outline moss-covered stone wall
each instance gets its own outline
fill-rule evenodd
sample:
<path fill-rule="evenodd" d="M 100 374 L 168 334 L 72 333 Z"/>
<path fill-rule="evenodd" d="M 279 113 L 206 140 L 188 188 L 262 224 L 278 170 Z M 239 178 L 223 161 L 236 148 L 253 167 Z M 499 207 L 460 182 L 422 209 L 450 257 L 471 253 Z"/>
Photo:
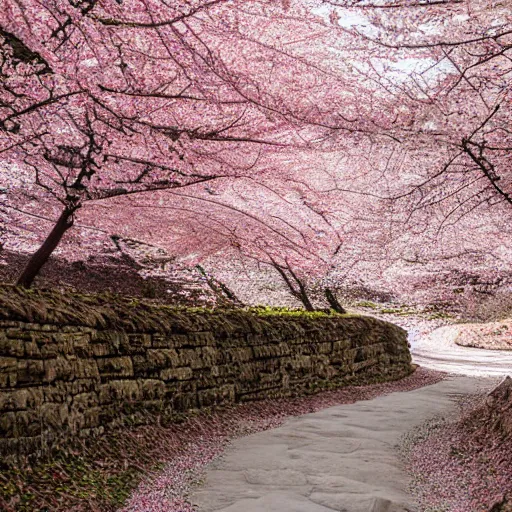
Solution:
<path fill-rule="evenodd" d="M 400 378 L 411 372 L 411 361 L 405 331 L 395 325 L 369 317 L 333 315 L 263 315 L 249 311 L 187 311 L 147 304 L 112 296 L 82 296 L 55 292 L 29 291 L 0 285 L 0 453 L 36 453 L 61 438 L 71 435 L 87 436 L 116 425 L 142 423 L 156 416 L 148 413 L 171 413 L 218 404 L 285 396 L 353 383 L 363 383 Z"/>

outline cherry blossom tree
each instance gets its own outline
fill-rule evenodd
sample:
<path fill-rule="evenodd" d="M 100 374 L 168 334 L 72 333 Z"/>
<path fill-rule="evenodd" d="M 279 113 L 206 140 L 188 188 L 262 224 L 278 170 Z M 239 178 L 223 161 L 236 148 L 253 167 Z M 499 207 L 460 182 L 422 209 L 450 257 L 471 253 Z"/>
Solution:
<path fill-rule="evenodd" d="M 409 163 L 415 165 L 420 159 L 423 173 L 405 165 L 400 172 L 408 176 L 417 175 L 410 194 L 417 207 L 428 207 L 446 200 L 451 204 L 450 216 L 459 217 L 475 208 L 512 205 L 512 176 L 510 172 L 511 139 L 510 130 L 512 92 L 510 87 L 512 39 L 510 27 L 512 15 L 508 4 L 484 0 L 478 1 L 405 2 L 385 1 L 349 2 L 330 0 L 323 3 L 329 5 L 331 21 L 343 32 L 359 38 L 367 56 L 366 65 L 359 66 L 361 76 L 380 84 L 383 89 L 397 97 L 397 121 L 390 133 L 402 153 L 410 153 Z M 337 20 L 348 9 L 366 20 L 366 26 L 341 27 Z"/>
<path fill-rule="evenodd" d="M 84 205 L 124 197 L 204 184 L 222 178 L 257 177 L 263 152 L 279 154 L 282 148 L 294 147 L 297 151 L 325 138 L 326 131 L 356 134 L 372 130 L 371 109 L 354 118 L 355 106 L 338 98 L 337 90 L 355 99 L 356 82 L 326 65 L 320 65 L 312 43 L 325 37 L 309 16 L 301 20 L 301 8 L 292 12 L 276 2 L 230 2 L 219 0 L 172 3 L 155 0 L 134 0 L 117 4 L 112 2 L 52 0 L 43 4 L 34 0 L 5 1 L 0 18 L 1 70 L 3 78 L 0 93 L 0 149 L 4 158 L 3 182 L 9 189 L 8 204 L 31 230 L 37 231 L 37 219 L 58 217 L 53 227 L 17 282 L 29 287 L 41 267 L 77 220 Z M 285 178 L 283 169 L 273 169 L 274 178 Z M 20 182 L 18 173 L 30 176 Z"/>
<path fill-rule="evenodd" d="M 348 1 L 196 0 L 170 3 L 162 0 L 124 0 L 120 3 L 96 0 L 5 0 L 0 15 L 0 197 L 6 246 L 28 250 L 41 243 L 17 282 L 28 287 L 57 246 L 75 259 L 92 250 L 102 250 L 115 239 L 133 239 L 197 266 L 210 256 L 244 258 L 270 267 L 307 309 L 314 307 L 311 290 L 319 286 L 330 305 L 336 307 L 336 288 L 349 274 L 394 288 L 412 260 L 448 266 L 447 261 L 466 261 L 454 255 L 477 253 L 510 213 L 512 203 L 510 82 L 511 16 L 507 6 L 484 0 L 424 2 Z M 469 230 L 476 233 L 457 248 L 451 243 Z M 486 251 L 502 255 L 509 247 L 506 240 Z"/>

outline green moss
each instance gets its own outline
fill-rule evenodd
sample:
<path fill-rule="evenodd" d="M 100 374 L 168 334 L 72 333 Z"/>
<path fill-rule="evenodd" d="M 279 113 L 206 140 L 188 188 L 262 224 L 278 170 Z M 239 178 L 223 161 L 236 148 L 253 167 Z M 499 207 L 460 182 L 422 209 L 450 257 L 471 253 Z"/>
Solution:
<path fill-rule="evenodd" d="M 401 313 L 401 311 L 400 309 L 392 308 L 384 308 L 379 310 L 379 312 L 383 314 L 397 314 Z"/>
<path fill-rule="evenodd" d="M 273 307 L 235 308 L 228 309 L 222 308 L 213 309 L 196 307 L 192 308 L 177 307 L 167 304 L 156 304 L 148 301 L 106 293 L 85 295 L 69 291 L 63 292 L 58 290 L 26 289 L 10 285 L 0 284 L 0 320 L 9 320 L 45 324 L 83 326 L 101 329 L 114 329 L 132 332 L 185 332 L 206 330 L 211 326 L 232 334 L 241 326 L 249 325 L 256 331 L 262 330 L 254 323 L 255 318 L 284 317 L 301 319 L 338 318 L 350 318 L 360 316 L 352 314 L 338 314 L 332 310 L 306 311 L 302 309 L 277 308 Z"/>
<path fill-rule="evenodd" d="M 355 304 L 355 307 L 360 307 L 364 308 L 377 309 L 379 308 L 379 305 L 373 302 L 369 301 L 360 301 Z"/>
<path fill-rule="evenodd" d="M 332 310 L 321 310 L 309 311 L 297 308 L 295 309 L 283 307 L 257 306 L 244 309 L 247 311 L 261 317 L 274 316 L 305 318 L 328 318 L 332 317 L 341 318 L 347 318 L 358 317 L 361 315 L 348 313 L 340 314 Z"/>

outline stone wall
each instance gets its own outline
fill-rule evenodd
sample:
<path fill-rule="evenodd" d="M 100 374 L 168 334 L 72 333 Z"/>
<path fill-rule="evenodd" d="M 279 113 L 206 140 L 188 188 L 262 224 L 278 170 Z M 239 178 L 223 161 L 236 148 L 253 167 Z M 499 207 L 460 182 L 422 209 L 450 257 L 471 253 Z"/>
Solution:
<path fill-rule="evenodd" d="M 57 440 L 72 435 L 86 436 L 120 424 L 142 423 L 156 414 L 165 414 L 218 404 L 285 396 L 353 383 L 361 383 L 399 378 L 411 372 L 411 366 L 405 331 L 394 325 L 369 317 L 332 315 L 304 316 L 277 315 L 260 316 L 253 312 L 237 311 L 176 311 L 169 308 L 129 303 L 132 315 L 98 314 L 98 305 L 89 298 L 72 297 L 76 306 L 80 302 L 91 316 L 80 319 L 84 325 L 76 325 L 80 308 L 73 310 L 68 322 L 50 323 L 49 319 L 64 315 L 70 302 L 50 300 L 42 294 L 26 296 L 24 302 L 0 293 L 0 454 L 37 453 Z M 26 293 L 15 290 L 20 298 Z"/>

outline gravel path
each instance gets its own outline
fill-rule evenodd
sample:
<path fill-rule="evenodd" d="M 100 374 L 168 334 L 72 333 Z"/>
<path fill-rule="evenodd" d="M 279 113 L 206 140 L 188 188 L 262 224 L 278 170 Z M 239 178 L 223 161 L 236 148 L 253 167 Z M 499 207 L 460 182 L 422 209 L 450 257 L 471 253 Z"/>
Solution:
<path fill-rule="evenodd" d="M 235 440 L 223 457 L 211 465 L 206 476 L 206 484 L 192 495 L 192 502 L 198 504 L 200 512 L 324 512 L 341 511 L 350 512 L 403 512 L 416 510 L 414 500 L 407 492 L 409 479 L 402 466 L 396 447 L 401 437 L 407 432 L 433 416 L 457 411 L 456 398 L 461 395 L 474 392 L 483 385 L 492 385 L 491 379 L 479 379 L 464 377 L 451 377 L 441 382 L 415 390 L 381 396 L 368 401 L 336 406 L 314 413 L 289 419 L 281 427 Z"/>

